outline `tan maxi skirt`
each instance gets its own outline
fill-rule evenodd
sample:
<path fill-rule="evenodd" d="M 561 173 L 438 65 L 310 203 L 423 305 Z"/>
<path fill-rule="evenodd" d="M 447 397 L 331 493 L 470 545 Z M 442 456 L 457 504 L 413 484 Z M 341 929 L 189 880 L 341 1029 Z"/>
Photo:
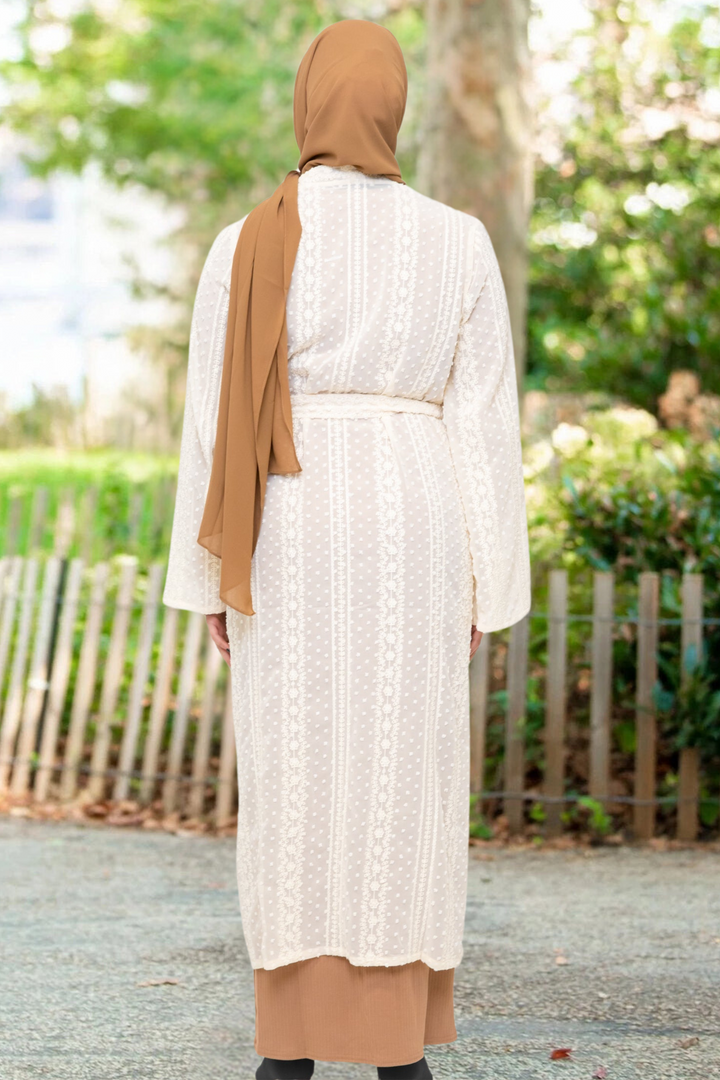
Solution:
<path fill-rule="evenodd" d="M 453 1042 L 457 1038 L 453 1006 L 454 969 L 434 971 L 421 961 L 391 967 L 351 965 L 347 958 L 324 955 L 269 970 L 254 970 L 256 1018 L 255 1049 L 261 1056 L 283 1060 L 306 1058 L 323 1061 L 353 1062 L 388 1067 L 413 1063 L 423 1058 L 425 1046 Z"/>

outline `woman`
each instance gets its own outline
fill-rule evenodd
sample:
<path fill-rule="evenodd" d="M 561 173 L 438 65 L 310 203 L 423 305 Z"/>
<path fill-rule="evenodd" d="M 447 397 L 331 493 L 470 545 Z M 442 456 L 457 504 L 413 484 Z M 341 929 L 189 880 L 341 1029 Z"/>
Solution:
<path fill-rule="evenodd" d="M 239 778 L 238 879 L 243 930 L 255 974 L 258 1080 L 306 1080 L 316 1059 L 372 1063 L 382 1078 L 430 1078 L 423 1046 L 454 1041 L 453 972 L 461 958 L 466 892 L 468 819 L 468 660 L 483 635 L 518 621 L 529 608 L 529 570 L 513 356 L 506 300 L 493 249 L 481 222 L 405 187 L 394 154 L 408 87 L 402 53 L 393 35 L 376 24 L 348 19 L 323 30 L 301 62 L 295 88 L 295 127 L 301 161 L 269 200 L 219 235 L 207 259 L 195 302 L 178 493 L 165 598 L 168 605 L 205 613 L 212 637 L 231 666 Z"/>

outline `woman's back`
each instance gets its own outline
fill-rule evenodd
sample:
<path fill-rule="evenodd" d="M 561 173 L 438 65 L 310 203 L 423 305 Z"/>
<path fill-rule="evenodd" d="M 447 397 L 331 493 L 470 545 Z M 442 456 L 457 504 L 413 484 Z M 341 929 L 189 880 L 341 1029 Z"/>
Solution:
<path fill-rule="evenodd" d="M 475 581 L 474 619 L 488 629 L 514 622 L 529 597 L 525 512 L 522 488 L 515 378 L 507 304 L 495 254 L 484 226 L 477 219 L 426 197 L 407 186 L 347 168 L 314 167 L 299 178 L 298 201 L 302 232 L 287 301 L 289 380 L 293 403 L 294 435 L 299 457 L 305 451 L 301 418 L 308 415 L 308 401 L 337 415 L 357 415 L 360 400 L 340 395 L 382 395 L 386 409 L 405 410 L 407 399 L 441 404 L 470 535 Z M 219 610 L 217 560 L 195 543 L 212 461 L 223 358 L 232 262 L 243 220 L 224 229 L 210 250 L 198 289 L 192 329 L 187 409 L 193 423 L 183 426 L 183 455 L 195 461 L 195 481 L 190 492 L 182 476 L 178 494 L 188 526 L 183 545 L 175 542 L 166 596 L 179 607 L 200 606 L 203 611 Z"/>
<path fill-rule="evenodd" d="M 378 393 L 442 401 L 464 310 L 482 267 L 474 263 L 473 245 L 492 250 L 484 229 L 478 220 L 424 196 L 407 186 L 352 170 L 318 166 L 299 177 L 298 199 L 302 233 L 287 303 L 290 391 L 309 393 Z M 236 222 L 221 233 L 209 257 L 206 272 L 229 288 L 230 265 L 242 222 Z"/>
<path fill-rule="evenodd" d="M 193 322 L 177 503 L 165 603 L 208 613 L 216 641 L 231 660 L 233 711 L 238 757 L 238 883 L 245 940 L 256 979 L 256 1049 L 266 1055 L 257 1078 L 310 1077 L 314 1059 L 370 1062 L 408 1080 L 430 1078 L 422 1044 L 453 1041 L 452 971 L 461 959 L 466 888 L 469 772 L 468 662 L 482 632 L 509 626 L 529 611 L 529 572 L 515 375 L 507 305 L 494 251 L 480 221 L 420 195 L 402 183 L 394 149 L 406 102 L 407 78 L 401 50 L 389 31 L 366 20 L 341 20 L 322 31 L 302 58 L 293 99 L 299 166 L 246 220 L 223 231 L 211 250 L 199 286 Z"/>
<path fill-rule="evenodd" d="M 254 616 L 228 609 L 235 715 L 238 721 L 240 895 L 252 965 L 268 969 L 318 955 L 345 956 L 358 965 L 396 965 L 422 959 L 439 971 L 460 960 L 465 893 L 468 800 L 467 679 L 471 621 L 486 632 L 512 624 L 529 609 L 529 577 L 514 368 L 505 297 L 492 248 L 480 222 L 391 181 L 344 169 L 315 166 L 299 179 L 298 200 L 302 231 L 287 304 L 289 372 L 294 440 L 302 472 L 268 477 L 262 524 L 251 567 Z M 213 454 L 232 258 L 241 223 L 223 231 L 208 257 L 195 310 L 176 519 L 165 599 L 171 605 L 219 613 L 218 560 L 195 543 Z"/>
<path fill-rule="evenodd" d="M 309 393 L 379 393 L 440 401 L 450 369 L 460 322 L 464 284 L 471 254 L 467 241 L 474 223 L 469 217 L 425 197 L 405 185 L 359 173 L 319 166 L 304 174 L 299 183 L 299 210 L 303 231 L 288 299 L 288 340 L 292 389 Z"/>

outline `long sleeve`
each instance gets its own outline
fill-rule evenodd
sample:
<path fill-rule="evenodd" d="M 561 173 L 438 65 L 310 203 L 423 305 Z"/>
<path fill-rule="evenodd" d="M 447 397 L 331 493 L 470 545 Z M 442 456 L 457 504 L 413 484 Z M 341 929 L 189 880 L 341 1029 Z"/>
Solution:
<path fill-rule="evenodd" d="M 191 327 L 187 385 L 177 491 L 164 600 L 167 606 L 208 614 L 225 611 L 225 606 L 219 597 L 220 560 L 196 543 L 205 502 L 212 464 L 227 323 L 231 266 L 242 222 L 238 222 L 222 231 L 214 243 L 203 268 L 196 296 Z"/>
<path fill-rule="evenodd" d="M 507 300 L 495 253 L 484 226 L 473 218 L 468 239 L 471 246 L 470 274 L 465 296 L 463 319 L 444 399 L 444 416 L 469 531 L 474 581 L 473 622 L 483 633 L 498 630 L 518 622 L 530 608 L 530 571 L 527 523 L 523 479 L 517 389 Z"/>

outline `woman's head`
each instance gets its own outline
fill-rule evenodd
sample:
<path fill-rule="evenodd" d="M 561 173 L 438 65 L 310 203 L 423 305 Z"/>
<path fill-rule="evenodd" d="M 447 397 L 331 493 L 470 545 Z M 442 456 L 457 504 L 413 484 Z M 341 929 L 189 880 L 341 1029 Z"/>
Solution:
<path fill-rule="evenodd" d="M 324 29 L 311 44 L 300 65 L 295 83 L 294 116 L 295 135 L 301 152 L 299 170 L 319 164 L 332 166 L 353 165 L 367 173 L 400 179 L 400 170 L 394 155 L 407 97 L 407 74 L 400 45 L 390 31 L 372 22 L 360 20 L 343 20 Z"/>

